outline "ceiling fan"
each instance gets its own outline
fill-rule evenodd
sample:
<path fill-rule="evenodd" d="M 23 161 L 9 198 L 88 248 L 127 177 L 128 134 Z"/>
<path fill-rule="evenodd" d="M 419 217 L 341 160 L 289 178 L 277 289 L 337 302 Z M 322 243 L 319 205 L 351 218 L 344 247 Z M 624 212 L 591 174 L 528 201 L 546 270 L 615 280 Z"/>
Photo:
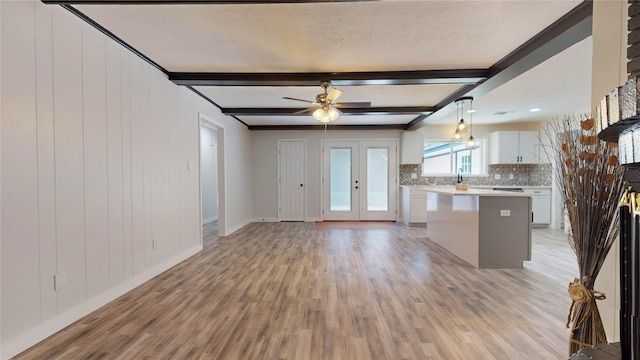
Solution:
<path fill-rule="evenodd" d="M 317 95 L 315 101 L 301 99 L 289 97 L 283 97 L 283 99 L 306 102 L 315 105 L 312 107 L 296 112 L 296 114 L 306 112 L 315 109 L 312 115 L 317 120 L 325 124 L 337 119 L 341 113 L 338 109 L 341 108 L 349 108 L 370 107 L 371 103 L 369 102 L 344 102 L 338 103 L 336 101 L 344 92 L 331 86 L 331 81 L 322 81 L 321 84 L 324 92 Z"/>

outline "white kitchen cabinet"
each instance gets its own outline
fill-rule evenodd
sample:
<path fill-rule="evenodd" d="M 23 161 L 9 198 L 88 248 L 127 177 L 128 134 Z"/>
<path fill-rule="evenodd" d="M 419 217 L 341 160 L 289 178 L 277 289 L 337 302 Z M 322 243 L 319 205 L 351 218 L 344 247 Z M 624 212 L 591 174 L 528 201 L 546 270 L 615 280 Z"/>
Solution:
<path fill-rule="evenodd" d="M 426 224 L 426 206 L 427 196 L 425 191 L 405 186 L 401 187 L 402 197 L 402 211 L 401 215 L 402 223 L 409 226 L 422 226 Z"/>
<path fill-rule="evenodd" d="M 532 201 L 532 223 L 535 225 L 545 225 L 551 223 L 551 189 L 547 188 L 527 188 L 523 189 L 524 193 L 531 195 Z"/>
<path fill-rule="evenodd" d="M 538 131 L 498 131 L 490 134 L 489 142 L 490 156 L 489 164 L 537 164 L 541 163 L 541 148 Z"/>
<path fill-rule="evenodd" d="M 408 164 L 422 164 L 423 160 L 424 143 L 422 133 L 421 131 L 406 131 L 401 134 L 401 165 Z"/>

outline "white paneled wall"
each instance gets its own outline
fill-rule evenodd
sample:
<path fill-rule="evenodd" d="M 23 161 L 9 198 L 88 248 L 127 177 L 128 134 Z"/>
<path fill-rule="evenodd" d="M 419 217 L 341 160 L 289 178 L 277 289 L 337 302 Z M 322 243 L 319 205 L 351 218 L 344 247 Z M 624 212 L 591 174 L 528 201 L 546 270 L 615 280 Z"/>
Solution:
<path fill-rule="evenodd" d="M 199 114 L 205 115 L 223 127 L 229 139 L 223 151 L 234 165 L 226 174 L 233 186 L 222 197 L 237 199 L 224 224 L 231 229 L 238 229 L 251 218 L 251 171 L 249 131 L 234 119 L 224 117 L 216 108 L 187 89 L 171 84 L 162 73 L 59 6 L 47 6 L 38 1 L 1 1 L 1 139 L 1 358 L 10 357 L 201 249 L 199 167 Z M 67 285 L 54 291 L 54 274 L 66 274 Z"/>

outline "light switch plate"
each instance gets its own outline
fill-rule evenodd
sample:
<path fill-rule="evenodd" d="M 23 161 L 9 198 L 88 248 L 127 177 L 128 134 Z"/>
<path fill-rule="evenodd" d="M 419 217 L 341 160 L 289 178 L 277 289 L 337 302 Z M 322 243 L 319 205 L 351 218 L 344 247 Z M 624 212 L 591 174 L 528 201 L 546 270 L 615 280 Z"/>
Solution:
<path fill-rule="evenodd" d="M 494 177 L 496 180 L 500 180 L 501 178 L 501 174 L 495 174 Z"/>
<path fill-rule="evenodd" d="M 417 179 L 417 173 L 411 173 L 411 179 Z"/>
<path fill-rule="evenodd" d="M 500 210 L 500 216 L 502 217 L 506 217 L 510 216 L 510 210 L 508 209 L 506 210 Z"/>
<path fill-rule="evenodd" d="M 514 175 L 513 174 L 509 174 L 509 179 L 514 179 Z"/>
<path fill-rule="evenodd" d="M 56 291 L 66 287 L 67 283 L 67 277 L 66 272 L 60 272 L 62 273 L 54 274 L 54 290 Z"/>

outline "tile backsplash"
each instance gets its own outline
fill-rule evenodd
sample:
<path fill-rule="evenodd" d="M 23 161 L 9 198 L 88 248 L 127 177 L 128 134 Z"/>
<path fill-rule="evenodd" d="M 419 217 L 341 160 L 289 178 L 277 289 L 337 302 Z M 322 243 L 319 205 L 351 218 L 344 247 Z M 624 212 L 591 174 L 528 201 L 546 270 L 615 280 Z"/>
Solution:
<path fill-rule="evenodd" d="M 552 186 L 552 169 L 550 164 L 510 164 L 508 165 L 488 165 L 488 176 L 479 176 L 463 175 L 464 182 L 470 185 L 522 186 Z M 422 177 L 422 165 L 412 165 L 400 165 L 400 185 L 423 185 L 427 184 L 446 185 L 452 185 L 456 183 L 456 176 L 438 177 Z M 417 179 L 410 178 L 412 173 L 417 174 Z M 501 179 L 495 179 L 495 174 L 500 174 Z M 514 179 L 509 179 L 512 173 Z"/>

